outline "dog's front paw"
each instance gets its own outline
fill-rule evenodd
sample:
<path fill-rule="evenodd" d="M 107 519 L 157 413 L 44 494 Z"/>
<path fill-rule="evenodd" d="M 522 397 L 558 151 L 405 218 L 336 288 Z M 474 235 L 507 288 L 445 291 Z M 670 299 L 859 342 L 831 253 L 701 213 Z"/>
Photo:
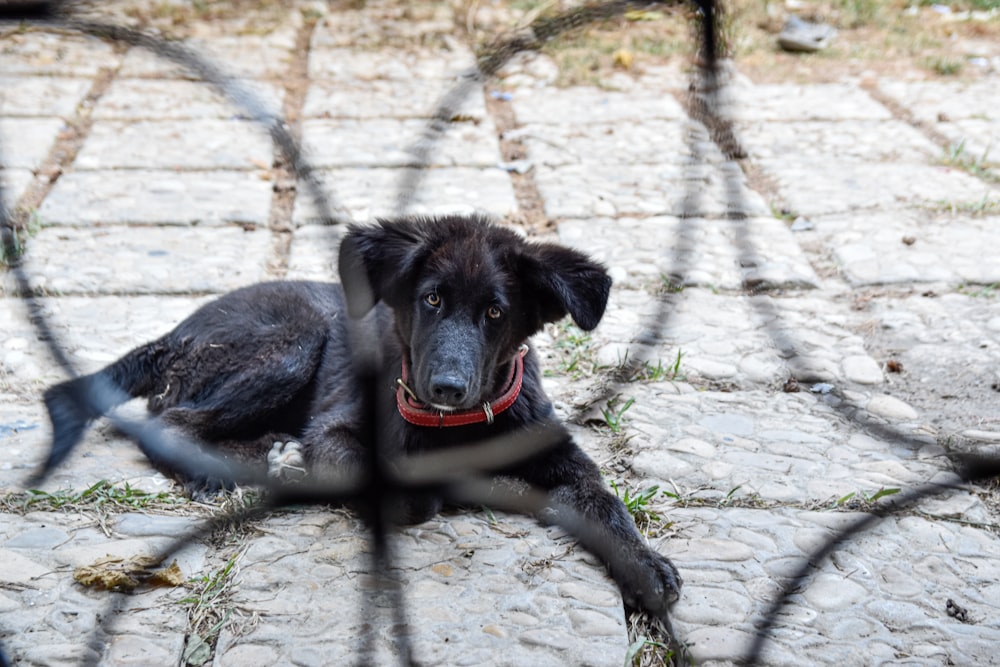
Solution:
<path fill-rule="evenodd" d="M 613 574 L 619 584 L 625 603 L 632 608 L 640 609 L 659 618 L 664 618 L 671 605 L 679 598 L 682 581 L 680 574 L 670 560 L 650 549 L 644 549 L 636 554 L 632 562 L 622 561 Z"/>
<path fill-rule="evenodd" d="M 302 480 L 306 475 L 305 461 L 302 452 L 302 445 L 294 441 L 274 442 L 272 448 L 267 456 L 268 466 L 268 476 L 282 483 L 290 483 Z"/>

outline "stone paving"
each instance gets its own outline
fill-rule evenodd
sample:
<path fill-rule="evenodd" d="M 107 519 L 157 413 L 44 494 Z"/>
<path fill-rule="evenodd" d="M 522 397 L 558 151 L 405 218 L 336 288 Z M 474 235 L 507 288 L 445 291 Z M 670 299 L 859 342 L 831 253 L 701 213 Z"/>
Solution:
<path fill-rule="evenodd" d="M 499 139 L 521 142 L 528 177 L 552 226 L 543 236 L 580 248 L 607 263 L 616 285 L 603 323 L 588 336 L 560 323 L 537 338 L 558 412 L 612 481 L 635 492 L 660 487 L 649 508 L 662 517 L 650 540 L 677 564 L 687 582 L 674 611 L 675 627 L 697 664 L 731 664 L 744 655 L 766 609 L 792 571 L 838 529 L 893 498 L 878 492 L 957 480 L 947 455 L 954 437 L 976 452 L 1000 450 L 1000 313 L 996 302 L 999 187 L 1000 86 L 995 73 L 977 81 L 848 80 L 831 84 L 757 85 L 736 73 L 723 96 L 748 159 L 729 162 L 685 104 L 688 82 L 679 68 L 650 68 L 634 77 L 617 74 L 600 87 L 556 88 L 553 63 L 543 56 L 521 56 L 462 104 L 452 129 L 432 151 L 411 212 L 483 211 L 516 223 L 529 203 L 516 187 Z M 144 589 L 132 596 L 82 587 L 72 571 L 106 557 L 152 555 L 219 508 L 179 500 L 176 489 L 110 428 L 100 424 L 43 488 L 61 499 L 104 481 L 179 501 L 140 509 L 84 502 L 0 512 L 0 642 L 17 665 L 179 664 L 199 631 L 215 644 L 212 665 L 345 664 L 370 642 L 379 664 L 393 664 L 398 632 L 407 631 L 418 665 L 622 665 L 630 640 L 620 596 L 597 562 L 556 529 L 483 508 L 451 511 L 392 537 L 397 559 L 382 580 L 375 577 L 363 526 L 347 512 L 319 508 L 280 513 L 222 535 L 202 535 L 174 555 L 188 586 Z M 212 296 L 261 279 L 335 277 L 338 227 L 323 226 L 305 186 L 290 191 L 264 132 L 177 66 L 94 38 L 6 29 L 0 33 L 0 177 L 6 202 L 35 208 L 25 265 L 56 335 L 80 370 L 89 372 L 168 329 Z M 412 149 L 435 102 L 475 61 L 448 7 L 370 3 L 356 11 L 307 2 L 264 31 L 225 19 L 203 27 L 188 41 L 244 80 L 274 110 L 284 108 L 324 183 L 357 221 L 395 212 L 397 188 L 415 165 Z M 881 522 L 837 549 L 791 597 L 764 652 L 765 664 L 995 665 L 1000 633 L 1000 514 L 983 489 L 958 487 Z M 63 376 L 28 321 L 9 273 L 0 284 L 0 490 L 15 494 L 46 451 L 48 432 L 40 391 Z M 616 389 L 611 409 L 625 405 L 618 434 L 609 429 L 595 400 L 605 372 L 636 356 L 646 361 L 646 372 Z M 957 383 L 909 399 L 885 363 L 892 358 L 931 384 L 945 365 Z M 195 626 L 208 581 L 224 581 L 213 623 Z M 941 416 L 955 396 L 968 402 L 959 427 Z M 394 589 L 403 593 L 408 629 L 397 625 L 391 611 Z M 968 612 L 962 619 L 948 613 L 949 599 Z"/>

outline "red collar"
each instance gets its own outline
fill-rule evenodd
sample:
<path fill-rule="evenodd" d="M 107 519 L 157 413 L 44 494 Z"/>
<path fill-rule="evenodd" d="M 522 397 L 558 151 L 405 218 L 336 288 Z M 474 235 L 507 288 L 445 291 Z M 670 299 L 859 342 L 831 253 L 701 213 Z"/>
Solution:
<path fill-rule="evenodd" d="M 432 427 L 443 427 L 462 426 L 480 423 L 493 423 L 494 417 L 511 407 L 517 399 L 523 384 L 523 359 L 529 348 L 523 344 L 514 358 L 505 391 L 495 401 L 483 403 L 482 408 L 451 412 L 438 410 L 418 401 L 415 395 L 406 384 L 408 377 L 407 361 L 404 355 L 401 371 L 402 377 L 396 380 L 397 385 L 396 400 L 399 413 L 408 422 L 417 426 Z"/>

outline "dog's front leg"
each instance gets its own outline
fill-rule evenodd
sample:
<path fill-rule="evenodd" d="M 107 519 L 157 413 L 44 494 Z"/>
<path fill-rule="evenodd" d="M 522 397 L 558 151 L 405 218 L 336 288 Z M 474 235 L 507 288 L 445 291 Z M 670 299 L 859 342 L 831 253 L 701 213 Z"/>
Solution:
<path fill-rule="evenodd" d="M 585 484 L 573 483 L 554 488 L 549 492 L 550 507 L 543 518 L 559 525 L 575 535 L 586 548 L 600 558 L 607 566 L 612 577 L 618 584 L 626 604 L 665 620 L 670 606 L 678 599 L 682 582 L 681 576 L 669 559 L 650 548 L 636 526 L 621 500 L 601 486 L 596 486 L 588 480 Z"/>
<path fill-rule="evenodd" d="M 626 604 L 634 608 L 643 610 L 668 623 L 667 612 L 679 596 L 682 580 L 675 566 L 664 556 L 650 548 L 621 500 L 607 488 L 597 466 L 571 441 L 552 451 L 545 459 L 526 466 L 524 477 L 528 482 L 548 490 L 549 505 L 540 518 L 545 522 L 559 525 L 575 536 L 583 546 L 596 555 L 605 563 L 620 589 Z"/>

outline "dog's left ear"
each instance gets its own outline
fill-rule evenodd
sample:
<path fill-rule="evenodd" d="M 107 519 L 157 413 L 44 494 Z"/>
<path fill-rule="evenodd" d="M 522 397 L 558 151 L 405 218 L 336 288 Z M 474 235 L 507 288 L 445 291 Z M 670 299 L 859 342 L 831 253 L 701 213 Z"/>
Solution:
<path fill-rule="evenodd" d="M 551 244 L 528 245 L 522 256 L 521 274 L 526 294 L 537 297 L 541 322 L 557 321 L 568 313 L 580 328 L 589 331 L 596 327 L 603 315 L 606 307 L 612 282 L 604 267 L 580 252 L 564 247 Z"/>
<path fill-rule="evenodd" d="M 426 236 L 417 222 L 406 220 L 396 221 L 381 221 L 372 226 L 351 225 L 340 246 L 338 264 L 349 315 L 354 318 L 360 318 L 372 309 L 377 301 L 384 300 L 391 306 L 395 304 L 394 296 L 405 290 L 410 275 L 417 264 L 426 245 Z"/>

